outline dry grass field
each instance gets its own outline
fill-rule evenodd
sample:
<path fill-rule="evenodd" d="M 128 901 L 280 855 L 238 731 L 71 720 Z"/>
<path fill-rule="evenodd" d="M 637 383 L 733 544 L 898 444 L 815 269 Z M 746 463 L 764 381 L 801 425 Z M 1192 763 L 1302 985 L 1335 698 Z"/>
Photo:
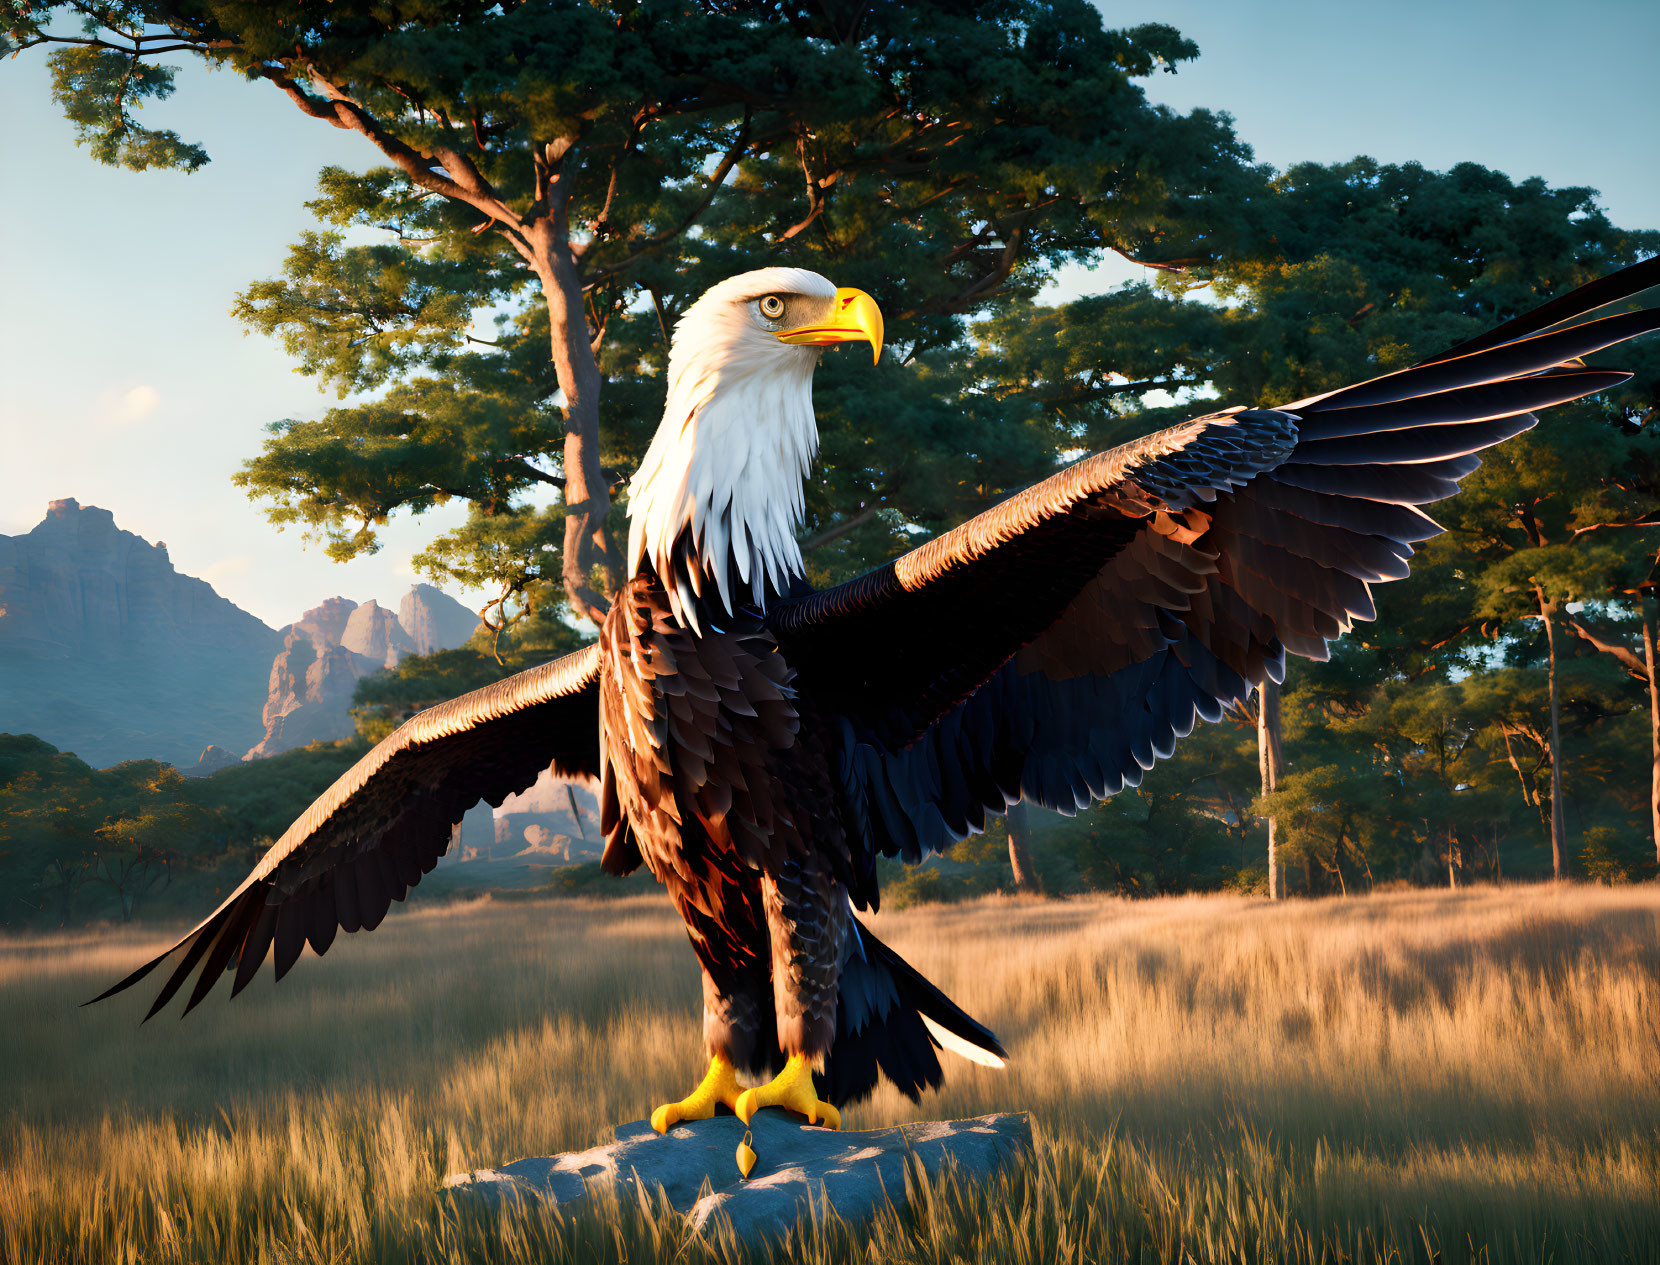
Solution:
<path fill-rule="evenodd" d="M 890 1092 L 852 1111 L 849 1126 L 1028 1108 L 1041 1134 L 1035 1161 L 988 1189 L 945 1180 L 917 1191 L 915 1210 L 853 1233 L 831 1217 L 799 1226 L 781 1253 L 805 1261 L 1660 1261 L 1660 891 L 1517 887 L 1271 905 L 1237 897 L 982 903 L 908 910 L 877 919 L 879 932 L 1004 1038 L 1013 1060 L 1002 1074 L 950 1059 L 946 1089 L 917 1108 Z M 0 1254 L 4 1262 L 690 1261 L 741 1257 L 733 1244 L 689 1242 L 678 1217 L 647 1201 L 571 1219 L 541 1210 L 487 1222 L 448 1217 L 433 1192 L 445 1172 L 587 1145 L 689 1087 L 700 1066 L 695 966 L 676 919 L 660 900 L 417 908 L 300 965 L 287 981 L 137 1027 L 151 990 L 85 1011 L 75 1007 L 163 942 L 158 932 L 0 940 Z"/>

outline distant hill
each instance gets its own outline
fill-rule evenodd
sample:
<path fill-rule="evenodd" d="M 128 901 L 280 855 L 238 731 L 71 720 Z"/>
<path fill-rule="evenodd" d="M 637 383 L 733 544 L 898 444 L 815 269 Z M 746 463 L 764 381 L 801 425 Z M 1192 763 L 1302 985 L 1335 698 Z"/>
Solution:
<path fill-rule="evenodd" d="M 335 597 L 279 631 L 216 594 L 209 584 L 174 570 L 165 547 L 118 528 L 110 511 L 68 499 L 52 501 L 42 522 L 27 534 L 0 537 L 0 731 L 35 734 L 97 768 L 140 757 L 164 760 L 188 772 L 208 772 L 247 754 L 255 759 L 316 741 L 351 736 L 350 696 L 358 678 L 411 654 L 464 645 L 477 623 L 476 615 L 432 585 L 415 585 L 397 611 Z M 197 761 L 209 747 L 218 748 L 200 769 Z"/>
<path fill-rule="evenodd" d="M 26 535 L 0 536 L 0 730 L 38 735 L 96 767 L 145 756 L 188 767 L 212 744 L 240 753 L 259 740 L 260 713 L 273 656 L 282 648 L 282 635 L 215 593 L 209 584 L 175 571 L 165 548 L 117 527 L 110 511 L 65 499 L 50 502 L 45 519 Z"/>

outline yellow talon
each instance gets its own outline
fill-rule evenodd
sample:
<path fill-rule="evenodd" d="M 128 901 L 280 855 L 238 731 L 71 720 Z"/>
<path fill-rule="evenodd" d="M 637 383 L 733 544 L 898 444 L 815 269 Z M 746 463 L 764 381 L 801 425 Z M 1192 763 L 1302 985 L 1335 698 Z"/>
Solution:
<path fill-rule="evenodd" d="M 684 1099 L 658 1106 L 653 1112 L 650 1121 L 654 1130 L 663 1135 L 679 1121 L 708 1119 L 714 1115 L 716 1106 L 723 1103 L 735 1111 L 743 1087 L 738 1083 L 733 1065 L 722 1055 L 715 1054 L 701 1083 Z"/>
<path fill-rule="evenodd" d="M 747 1179 L 756 1162 L 757 1157 L 750 1144 L 752 1140 L 752 1133 L 747 1130 L 736 1151 L 736 1158 L 742 1177 Z"/>
<path fill-rule="evenodd" d="M 781 1073 L 769 1084 L 745 1090 L 739 1095 L 734 1110 L 747 1125 L 762 1107 L 780 1106 L 806 1117 L 810 1124 L 822 1123 L 832 1129 L 841 1130 L 841 1121 L 838 1109 L 817 1096 L 810 1065 L 804 1055 L 791 1055 Z"/>

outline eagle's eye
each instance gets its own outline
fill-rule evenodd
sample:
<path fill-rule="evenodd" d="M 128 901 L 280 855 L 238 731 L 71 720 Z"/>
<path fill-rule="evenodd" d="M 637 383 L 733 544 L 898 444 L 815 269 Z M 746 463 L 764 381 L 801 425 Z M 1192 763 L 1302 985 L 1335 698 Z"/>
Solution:
<path fill-rule="evenodd" d="M 769 294 L 752 301 L 751 305 L 757 322 L 765 329 L 774 332 L 783 327 L 787 304 L 784 296 L 777 294 Z"/>

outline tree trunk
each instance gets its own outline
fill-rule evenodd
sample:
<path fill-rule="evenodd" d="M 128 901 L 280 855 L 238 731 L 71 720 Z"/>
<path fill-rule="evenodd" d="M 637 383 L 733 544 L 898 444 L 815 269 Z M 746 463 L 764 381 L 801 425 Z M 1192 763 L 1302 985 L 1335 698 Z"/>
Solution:
<path fill-rule="evenodd" d="M 1017 892 L 1035 894 L 1040 890 L 1038 876 L 1030 856 L 1029 843 L 1032 834 L 1031 811 L 1026 801 L 1022 800 L 1009 807 L 1006 817 L 1009 846 L 1009 858 Z"/>
<path fill-rule="evenodd" d="M 587 324 L 580 278 L 561 218 L 537 220 L 529 234 L 535 249 L 535 266 L 549 314 L 553 365 L 565 399 L 563 467 L 566 516 L 562 566 L 562 582 L 574 610 L 599 624 L 609 607 L 609 595 L 619 588 L 623 579 L 620 552 L 615 546 L 608 529 L 609 492 L 599 460 L 599 402 L 601 379 Z M 603 570 L 605 594 L 594 589 L 593 572 Z"/>
<path fill-rule="evenodd" d="M 1258 724 L 1259 766 L 1261 793 L 1265 796 L 1276 790 L 1284 775 L 1284 761 L 1281 734 L 1280 684 L 1266 677 L 1258 691 Z M 1267 851 L 1269 896 L 1273 900 L 1280 899 L 1285 893 L 1277 852 L 1277 818 L 1270 814 L 1266 819 L 1268 839 Z"/>
<path fill-rule="evenodd" d="M 1560 728 L 1560 706 L 1556 633 L 1556 603 L 1545 598 L 1542 590 L 1536 590 L 1547 636 L 1550 721 L 1549 739 L 1551 763 L 1551 814 L 1550 827 L 1554 877 L 1558 880 L 1566 878 L 1566 851 Z"/>
<path fill-rule="evenodd" d="M 1515 754 L 1512 745 L 1513 731 L 1506 725 L 1501 725 L 1501 731 L 1503 735 L 1508 762 L 1518 778 L 1524 802 L 1528 807 L 1536 807 L 1535 796 Z"/>
<path fill-rule="evenodd" d="M 1649 691 L 1651 743 L 1651 827 L 1655 844 L 1657 862 L 1660 862 L 1660 676 L 1657 672 L 1657 613 L 1660 607 L 1652 588 L 1643 592 L 1644 651 Z"/>

